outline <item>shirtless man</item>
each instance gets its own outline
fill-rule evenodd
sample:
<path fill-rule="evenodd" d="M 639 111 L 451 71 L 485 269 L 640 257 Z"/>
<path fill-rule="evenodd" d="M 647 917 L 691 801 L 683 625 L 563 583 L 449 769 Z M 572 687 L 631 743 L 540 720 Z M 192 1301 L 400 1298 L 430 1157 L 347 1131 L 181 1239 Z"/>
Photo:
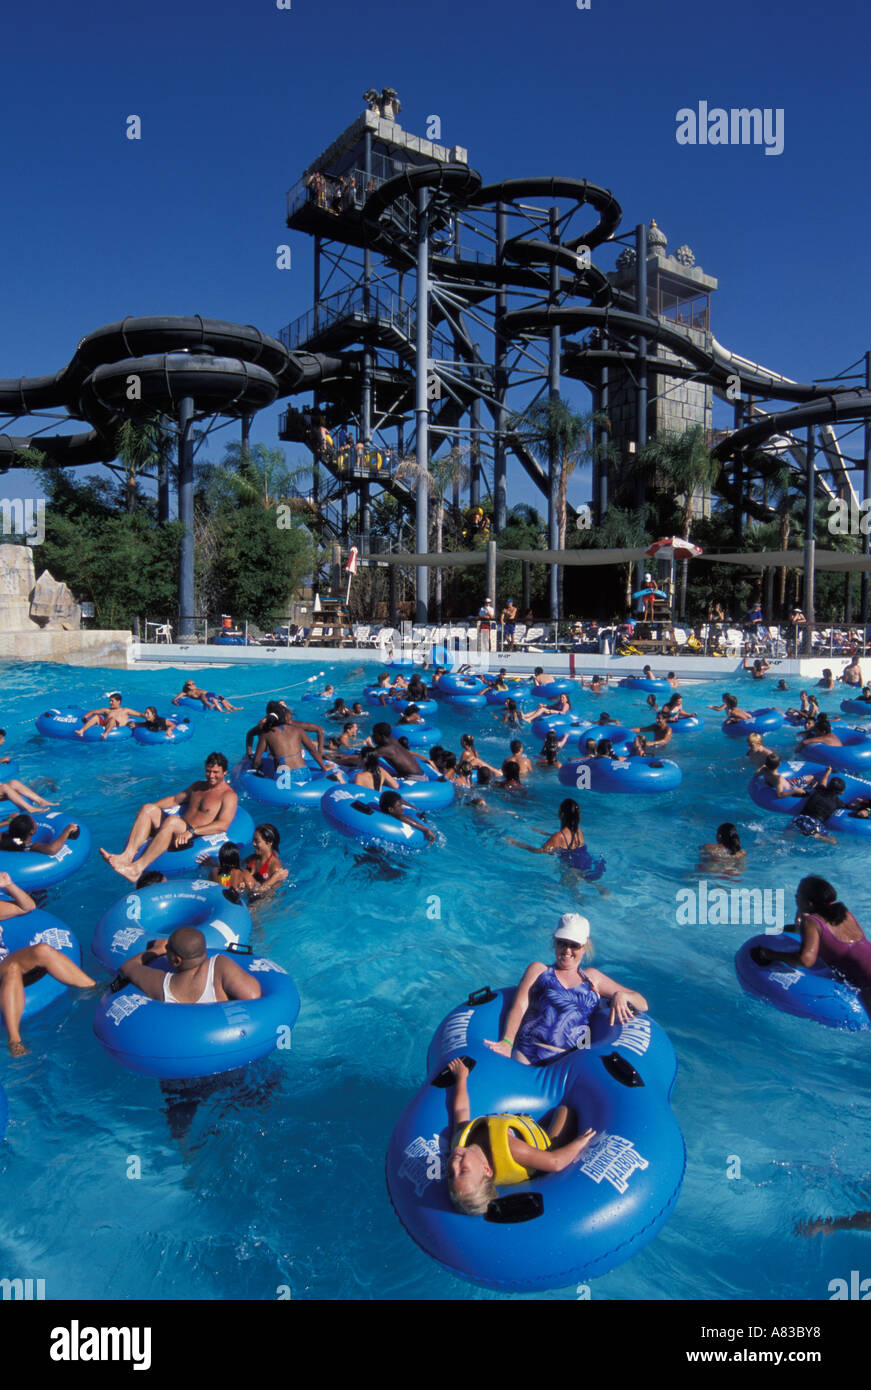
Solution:
<path fill-rule="evenodd" d="M 864 684 L 858 656 L 853 656 L 850 661 L 845 667 L 840 678 L 841 682 L 847 685 L 855 687 L 860 687 Z"/>
<path fill-rule="evenodd" d="M 373 744 L 379 755 L 387 761 L 396 775 L 401 778 L 415 778 L 420 779 L 425 775 L 417 757 L 399 743 L 393 736 L 390 725 L 383 723 L 376 723 L 371 731 Z"/>
<path fill-rule="evenodd" d="M 124 963 L 120 972 L 148 997 L 170 1003 L 192 1004 L 225 1002 L 231 1000 L 253 1000 L 262 997 L 260 982 L 223 954 L 208 956 L 204 934 L 196 928 L 181 927 L 169 937 L 156 940 L 149 949 L 132 957 Z M 169 971 L 151 968 L 149 962 L 165 955 L 171 967 Z"/>
<path fill-rule="evenodd" d="M 143 717 L 145 712 L 122 705 L 122 697 L 120 693 L 112 693 L 109 697 L 109 706 L 90 710 L 85 714 L 82 728 L 75 730 L 76 736 L 83 737 L 86 731 L 98 724 L 103 726 L 102 740 L 105 740 L 114 728 L 127 726 L 131 716 Z"/>
<path fill-rule="evenodd" d="M 798 752 L 804 747 L 820 745 L 837 746 L 843 746 L 839 737 L 832 732 L 828 717 L 824 714 L 820 714 L 811 728 L 798 743 L 796 751 Z"/>
<path fill-rule="evenodd" d="M 653 738 L 647 740 L 647 751 L 661 748 L 667 745 L 673 736 L 673 732 L 663 713 L 658 711 L 653 725 L 636 727 L 632 729 L 632 733 L 654 734 Z"/>
<path fill-rule="evenodd" d="M 234 705 L 226 698 L 214 692 L 209 692 L 197 687 L 191 679 L 184 683 L 182 690 L 178 696 L 174 697 L 172 703 L 177 706 L 182 698 L 200 700 L 204 709 L 221 710 L 227 712 L 240 710 L 244 707 Z"/>
<path fill-rule="evenodd" d="M 246 733 L 245 745 L 245 756 L 250 759 L 253 755 L 255 741 L 266 729 L 274 729 L 281 721 L 286 713 L 293 719 L 293 712 L 284 699 L 267 703 L 266 715 L 251 729 Z M 302 730 L 316 735 L 318 753 L 322 755 L 325 732 L 322 725 L 302 721 L 295 721 Z"/>
<path fill-rule="evenodd" d="M 823 775 L 806 774 L 796 777 L 788 777 L 778 771 L 781 761 L 777 753 L 771 752 L 757 769 L 754 778 L 761 776 L 765 782 L 774 792 L 778 799 L 807 795 Z"/>
<path fill-rule="evenodd" d="M 517 763 L 520 769 L 521 777 L 533 775 L 533 765 L 530 759 L 523 753 L 522 742 L 519 740 L 513 740 L 510 744 L 511 759 Z"/>
<path fill-rule="evenodd" d="M 155 803 L 147 803 L 140 808 L 124 849 L 119 855 L 100 847 L 100 854 L 114 871 L 134 884 L 153 861 L 172 846 L 182 847 L 196 838 L 220 835 L 228 830 L 237 810 L 238 797 L 226 781 L 227 759 L 222 753 L 212 752 L 205 762 L 205 780 L 196 782 L 182 792 L 168 796 Z M 134 862 L 136 854 L 150 840 L 143 856 Z M 176 807 L 184 807 L 183 813 L 173 813 Z"/>
<path fill-rule="evenodd" d="M 304 725 L 294 721 L 291 711 L 284 707 L 280 721 L 277 725 L 265 728 L 260 732 L 253 760 L 254 771 L 259 770 L 264 752 L 268 749 L 272 755 L 277 769 L 282 765 L 290 770 L 301 770 L 305 766 L 303 751 L 309 752 L 323 771 L 328 770 L 322 754 L 324 730 L 319 726 Z M 307 736 L 305 728 L 318 728 L 319 732 L 317 747 Z"/>

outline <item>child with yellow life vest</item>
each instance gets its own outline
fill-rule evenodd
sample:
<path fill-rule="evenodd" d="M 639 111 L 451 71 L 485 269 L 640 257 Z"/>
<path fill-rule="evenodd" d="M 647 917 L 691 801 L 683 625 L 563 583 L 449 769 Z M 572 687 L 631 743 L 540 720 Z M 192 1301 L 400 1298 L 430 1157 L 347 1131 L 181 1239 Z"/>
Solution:
<path fill-rule="evenodd" d="M 453 1103 L 453 1121 L 456 1133 L 453 1148 L 448 1160 L 448 1184 L 451 1200 L 460 1211 L 469 1215 L 483 1214 L 496 1196 L 497 1186 L 513 1185 L 528 1180 L 538 1173 L 560 1172 L 576 1160 L 594 1137 L 592 1128 L 570 1139 L 577 1127 L 576 1115 L 566 1105 L 560 1105 L 554 1110 L 545 1129 L 528 1115 L 490 1115 L 472 1119 L 468 1085 L 469 1069 L 461 1057 L 449 1063 L 455 1079 Z"/>

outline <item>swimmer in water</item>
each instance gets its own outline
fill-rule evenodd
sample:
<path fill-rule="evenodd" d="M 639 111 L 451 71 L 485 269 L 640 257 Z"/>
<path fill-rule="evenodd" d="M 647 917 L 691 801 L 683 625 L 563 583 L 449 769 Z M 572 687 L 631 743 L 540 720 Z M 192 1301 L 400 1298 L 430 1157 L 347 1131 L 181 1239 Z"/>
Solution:
<path fill-rule="evenodd" d="M 699 846 L 699 854 L 702 861 L 699 867 L 703 870 L 712 866 L 711 860 L 724 867 L 737 869 L 745 867 L 746 853 L 741 846 L 740 837 L 734 823 L 722 823 L 716 831 L 716 843 L 707 843 Z"/>

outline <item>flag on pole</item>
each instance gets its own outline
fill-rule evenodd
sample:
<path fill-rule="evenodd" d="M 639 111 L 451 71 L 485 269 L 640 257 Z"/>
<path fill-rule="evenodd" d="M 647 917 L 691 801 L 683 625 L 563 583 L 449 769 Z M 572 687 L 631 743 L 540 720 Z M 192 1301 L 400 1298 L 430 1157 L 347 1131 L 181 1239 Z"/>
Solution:
<path fill-rule="evenodd" d="M 358 548 L 355 546 L 351 546 L 345 569 L 348 574 L 348 580 L 345 603 L 347 607 L 349 601 L 352 576 L 356 574 L 358 565 Z"/>

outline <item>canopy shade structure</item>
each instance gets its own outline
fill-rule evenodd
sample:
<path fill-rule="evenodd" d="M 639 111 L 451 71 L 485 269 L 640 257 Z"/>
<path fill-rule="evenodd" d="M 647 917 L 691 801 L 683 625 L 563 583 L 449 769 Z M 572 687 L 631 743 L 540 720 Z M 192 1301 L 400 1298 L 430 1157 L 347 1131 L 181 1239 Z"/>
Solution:
<path fill-rule="evenodd" d="M 557 564 L 567 566 L 598 566 L 628 563 L 650 557 L 644 548 L 597 550 L 592 549 L 559 551 L 496 549 L 496 561 L 524 561 L 541 564 Z M 487 556 L 485 550 L 467 552 L 374 554 L 360 558 L 380 563 L 404 566 L 447 567 L 458 565 L 486 565 Z M 803 550 L 771 552 L 709 553 L 692 557 L 697 561 L 741 565 L 752 568 L 782 567 L 800 569 L 804 566 Z M 871 570 L 871 556 L 815 549 L 815 565 L 818 570 L 853 571 Z"/>

